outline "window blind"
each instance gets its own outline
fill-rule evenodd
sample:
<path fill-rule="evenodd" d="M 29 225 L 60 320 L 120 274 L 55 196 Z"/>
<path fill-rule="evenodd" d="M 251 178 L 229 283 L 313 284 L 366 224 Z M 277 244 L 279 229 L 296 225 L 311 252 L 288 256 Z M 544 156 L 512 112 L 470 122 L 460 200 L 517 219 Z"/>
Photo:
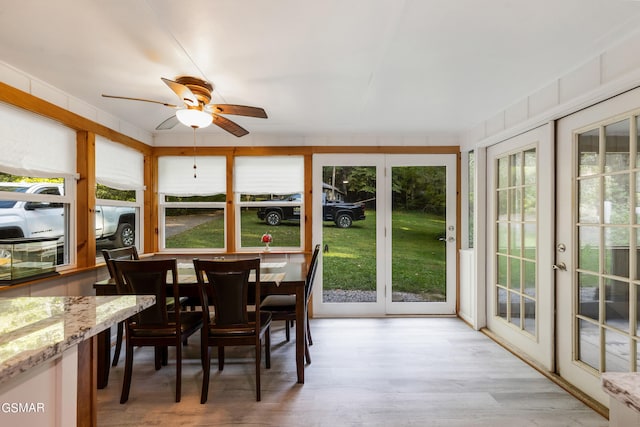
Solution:
<path fill-rule="evenodd" d="M 113 142 L 103 137 L 97 135 L 95 142 L 96 182 L 109 187 L 121 190 L 140 190 L 144 189 L 144 155 L 138 151 L 118 143 Z"/>
<path fill-rule="evenodd" d="M 282 195 L 300 192 L 304 191 L 304 156 L 240 156 L 235 158 L 234 173 L 234 191 L 238 194 L 275 194 Z"/>
<path fill-rule="evenodd" d="M 163 156 L 158 158 L 158 190 L 161 194 L 176 196 L 189 196 L 222 194 L 226 193 L 226 157 L 222 156 L 198 156 L 196 160 L 197 167 L 196 172 L 197 177 L 194 178 L 194 171 L 193 167 L 194 163 L 193 157 L 181 156 Z"/>
<path fill-rule="evenodd" d="M 58 123 L 29 112 L 12 107 L 5 104 L 0 104 L 0 146 L 2 146 L 2 156 L 0 156 L 0 167 L 3 171 L 15 175 L 46 177 L 55 177 L 75 175 L 76 171 L 76 132 Z"/>

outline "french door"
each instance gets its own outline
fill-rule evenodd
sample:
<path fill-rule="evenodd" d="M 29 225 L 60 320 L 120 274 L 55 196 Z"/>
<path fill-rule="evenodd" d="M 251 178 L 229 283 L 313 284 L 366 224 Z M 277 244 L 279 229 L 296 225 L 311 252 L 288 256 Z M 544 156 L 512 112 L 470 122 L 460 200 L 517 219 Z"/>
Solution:
<path fill-rule="evenodd" d="M 456 202 L 457 155 L 315 155 L 313 162 L 313 188 L 323 189 L 322 193 L 315 191 L 313 203 L 314 215 L 313 236 L 323 248 L 314 295 L 314 316 L 378 316 L 390 314 L 454 314 L 456 298 L 456 255 L 457 243 Z M 346 209 L 352 209 L 354 204 L 364 206 L 365 219 L 354 219 L 348 227 L 341 226 L 327 211 L 333 207 L 342 206 Z M 320 212 L 325 212 L 322 222 Z"/>
<path fill-rule="evenodd" d="M 548 370 L 553 370 L 554 359 L 553 348 L 554 306 L 552 261 L 553 187 L 552 173 L 553 155 L 551 125 L 545 125 L 487 149 L 487 225 L 487 324 L 490 330 L 517 347 Z"/>
<path fill-rule="evenodd" d="M 558 159 L 556 217 L 557 227 L 556 264 L 560 268 L 557 273 L 558 368 L 560 375 L 589 395 L 608 407 L 608 396 L 601 390 L 600 377 L 601 372 L 637 372 L 640 365 L 640 338 L 639 334 L 640 310 L 640 158 L 639 140 L 640 116 L 639 90 L 634 90 L 562 119 L 558 123 Z"/>

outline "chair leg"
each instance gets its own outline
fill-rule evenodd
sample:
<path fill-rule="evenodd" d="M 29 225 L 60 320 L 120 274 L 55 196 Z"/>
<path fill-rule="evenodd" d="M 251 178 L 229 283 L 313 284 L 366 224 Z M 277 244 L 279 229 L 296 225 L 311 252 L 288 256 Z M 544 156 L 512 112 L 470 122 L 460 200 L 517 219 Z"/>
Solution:
<path fill-rule="evenodd" d="M 168 348 L 169 347 L 166 346 L 162 347 L 162 364 L 163 366 L 167 366 L 168 364 Z"/>
<path fill-rule="evenodd" d="M 162 365 L 162 351 L 161 347 L 154 347 L 154 357 L 155 369 L 156 371 L 160 369 Z"/>
<path fill-rule="evenodd" d="M 310 364 L 311 362 L 310 354 L 309 349 L 309 345 L 305 340 L 305 356 L 307 364 Z"/>
<path fill-rule="evenodd" d="M 180 403 L 181 397 L 181 383 L 182 353 L 182 349 L 180 339 L 176 343 L 176 394 L 175 401 Z"/>
<path fill-rule="evenodd" d="M 266 329 L 265 336 L 265 365 L 267 369 L 270 369 L 271 367 L 270 349 L 271 343 L 270 331 L 270 327 Z"/>
<path fill-rule="evenodd" d="M 289 342 L 290 340 L 290 332 L 291 326 L 289 321 L 287 320 L 285 320 L 285 329 L 286 341 Z"/>
<path fill-rule="evenodd" d="M 127 340 L 125 360 L 125 370 L 124 374 L 122 391 L 121 396 L 120 403 L 123 404 L 128 400 L 131 382 L 132 376 L 133 350 L 133 347 Z"/>
<path fill-rule="evenodd" d="M 218 370 L 221 371 L 223 370 L 224 364 L 224 347 L 222 346 L 218 346 Z"/>
<path fill-rule="evenodd" d="M 201 399 L 200 403 L 203 404 L 207 402 L 208 396 L 208 392 L 210 377 L 210 359 L 211 357 L 210 348 L 207 344 L 206 350 L 203 346 L 202 352 L 203 352 L 202 356 L 203 362 L 203 380 L 201 394 Z"/>
<path fill-rule="evenodd" d="M 124 322 L 119 322 L 117 325 L 117 329 L 116 344 L 112 363 L 112 367 L 116 367 L 120 356 L 123 338 Z"/>
<path fill-rule="evenodd" d="M 309 346 L 313 345 L 312 336 L 311 338 L 310 324 L 308 314 L 307 316 L 307 323 L 306 321 L 307 329 L 307 336 L 308 344 Z"/>
<path fill-rule="evenodd" d="M 260 401 L 261 399 L 261 395 L 260 391 L 261 387 L 260 382 L 260 370 L 261 356 L 262 348 L 261 350 L 262 345 L 261 344 L 263 343 L 259 339 L 255 349 L 256 365 L 256 401 Z"/>

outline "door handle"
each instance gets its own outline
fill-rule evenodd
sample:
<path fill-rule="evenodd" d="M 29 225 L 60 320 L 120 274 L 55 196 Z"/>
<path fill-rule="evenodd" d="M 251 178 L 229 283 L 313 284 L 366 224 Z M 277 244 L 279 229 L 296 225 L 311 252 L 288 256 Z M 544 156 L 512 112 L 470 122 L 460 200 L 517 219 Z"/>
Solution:
<path fill-rule="evenodd" d="M 567 271 L 567 268 L 565 263 L 564 262 L 560 262 L 557 264 L 555 264 L 552 266 L 554 270 L 565 271 Z"/>

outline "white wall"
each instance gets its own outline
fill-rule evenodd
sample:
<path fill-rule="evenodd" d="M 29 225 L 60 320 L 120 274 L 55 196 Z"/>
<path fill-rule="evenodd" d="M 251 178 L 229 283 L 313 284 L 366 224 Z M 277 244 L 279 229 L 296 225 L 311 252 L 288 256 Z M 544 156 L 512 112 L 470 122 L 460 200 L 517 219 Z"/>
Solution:
<path fill-rule="evenodd" d="M 145 143 L 151 145 L 152 143 L 152 134 L 136 127 L 129 123 L 96 108 L 87 103 L 76 98 L 40 80 L 17 69 L 10 65 L 0 61 L 0 81 L 8 85 L 37 97 L 81 116 Z"/>
<path fill-rule="evenodd" d="M 466 151 L 478 146 L 488 146 L 513 136 L 591 105 L 640 85 L 640 57 L 637 53 L 637 49 L 640 44 L 640 29 L 634 34 L 617 42 L 604 51 L 597 54 L 590 60 L 576 67 L 523 99 L 517 100 L 511 105 L 482 122 L 461 137 L 461 145 Z"/>

